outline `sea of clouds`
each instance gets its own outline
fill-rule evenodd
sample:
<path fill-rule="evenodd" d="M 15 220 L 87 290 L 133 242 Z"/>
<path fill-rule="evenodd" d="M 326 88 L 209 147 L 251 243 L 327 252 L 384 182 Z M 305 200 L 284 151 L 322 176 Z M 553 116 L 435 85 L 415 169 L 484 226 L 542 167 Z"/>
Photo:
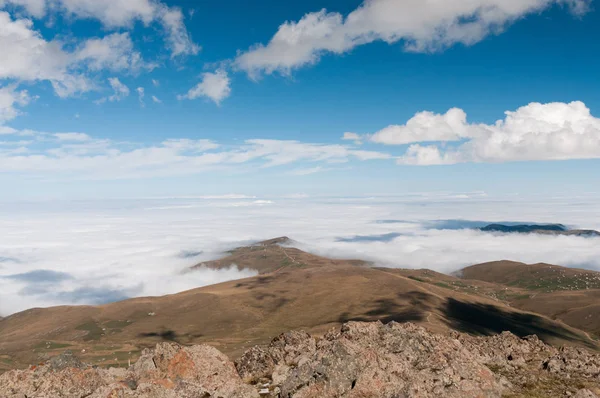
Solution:
<path fill-rule="evenodd" d="M 297 247 L 321 255 L 340 258 L 355 258 L 373 261 L 378 265 L 393 267 L 426 268 L 448 273 L 469 265 L 489 261 L 507 259 L 530 263 L 541 262 L 600 270 L 600 238 L 511 234 L 495 234 L 480 232 L 475 228 L 494 222 L 562 223 L 569 226 L 600 230 L 600 202 L 596 196 L 575 199 L 567 197 L 528 199 L 517 197 L 492 198 L 480 193 L 407 195 L 398 197 L 310 198 L 300 195 L 290 198 L 259 198 L 238 196 L 125 200 L 0 203 L 0 315 L 5 316 L 28 308 L 67 304 L 100 304 L 131 297 L 167 294 L 225 281 L 253 276 L 256 272 L 236 268 L 182 273 L 186 268 L 200 262 L 221 257 L 226 250 L 253 242 L 285 235 L 295 240 Z"/>

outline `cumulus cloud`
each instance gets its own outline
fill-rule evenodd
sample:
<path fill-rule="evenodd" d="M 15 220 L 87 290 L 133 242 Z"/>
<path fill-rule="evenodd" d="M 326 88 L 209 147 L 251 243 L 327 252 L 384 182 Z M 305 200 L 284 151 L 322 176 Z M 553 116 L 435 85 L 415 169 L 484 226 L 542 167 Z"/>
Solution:
<path fill-rule="evenodd" d="M 0 53 L 4 54 L 0 65 L 0 80 L 5 79 L 21 81 L 50 81 L 57 95 L 61 97 L 66 97 L 78 93 L 88 91 L 96 87 L 86 73 L 100 70 L 121 71 L 135 73 L 142 69 L 151 70 L 156 65 L 145 62 L 139 52 L 135 51 L 129 33 L 115 33 L 102 38 L 91 38 L 82 42 L 72 50 L 65 49 L 65 44 L 57 40 L 48 41 L 37 31 L 33 29 L 33 21 L 26 19 L 12 19 L 8 13 L 0 11 Z"/>
<path fill-rule="evenodd" d="M 105 0 L 101 1 L 93 0 L 0 0 L 0 8 L 9 5 L 18 6 L 35 18 L 42 18 L 49 13 L 65 13 L 70 16 L 82 19 L 97 19 L 108 29 L 131 28 L 135 22 L 141 22 L 147 26 L 155 22 L 162 26 L 166 39 L 167 46 L 170 50 L 173 56 L 196 54 L 200 47 L 193 42 L 185 26 L 183 14 L 178 7 L 169 7 L 162 2 L 150 0 L 133 0 L 129 1 L 117 0 Z"/>
<path fill-rule="evenodd" d="M 102 38 L 95 38 L 89 39 L 82 43 L 73 55 L 73 62 L 78 62 L 86 65 L 89 69 L 94 70 L 129 71 L 136 72 L 142 69 L 152 70 L 156 65 L 144 62 L 140 53 L 141 52 L 135 51 L 129 32 L 111 34 Z"/>
<path fill-rule="evenodd" d="M 153 95 L 152 94 L 152 98 L 151 96 L 153 102 L 156 103 L 160 104 L 163 102 L 160 99 Z"/>
<path fill-rule="evenodd" d="M 45 15 L 46 11 L 46 0 L 0 0 L 0 8 L 6 7 L 7 5 L 11 5 L 23 7 L 30 15 L 37 18 L 41 18 Z"/>
<path fill-rule="evenodd" d="M 547 198 L 542 201 L 522 199 L 503 200 L 480 198 L 474 200 L 456 199 L 459 193 L 448 193 L 444 195 L 369 198 L 311 199 L 304 196 L 272 199 L 240 195 L 207 196 L 194 198 L 142 199 L 114 201 L 4 203 L 0 210 L 0 316 L 35 306 L 66 304 L 102 303 L 127 297 L 168 294 L 201 286 L 256 275 L 252 270 L 241 271 L 232 264 L 230 268 L 218 271 L 205 269 L 198 272 L 182 274 L 185 267 L 222 256 L 223 252 L 237 246 L 278 236 L 289 236 L 299 242 L 300 248 L 325 256 L 366 259 L 382 266 L 431 269 L 448 273 L 475 263 L 504 259 L 533 263 L 542 262 L 600 270 L 600 247 L 598 238 L 536 235 L 499 235 L 459 228 L 477 226 L 484 220 L 491 222 L 510 220 L 544 223 L 562 222 L 577 227 L 600 229 L 598 198 L 577 199 L 577 212 L 563 201 Z M 462 217 L 462 222 L 437 222 Z"/>
<path fill-rule="evenodd" d="M 192 100 L 201 97 L 205 97 L 210 99 L 218 105 L 226 98 L 230 95 L 231 91 L 230 83 L 230 79 L 226 71 L 221 68 L 213 73 L 207 72 L 202 74 L 202 81 L 189 90 L 187 94 L 178 96 L 178 99 L 188 99 Z"/>
<path fill-rule="evenodd" d="M 283 23 L 267 45 L 257 44 L 238 55 L 234 62 L 236 67 L 255 77 L 263 73 L 270 74 L 274 72 L 289 74 L 292 70 L 317 63 L 322 55 L 329 53 L 340 54 L 345 53 L 356 47 L 377 41 L 383 41 L 389 44 L 403 42 L 406 51 L 427 52 L 438 51 L 456 44 L 473 45 L 489 35 L 500 33 L 509 24 L 526 15 L 543 10 L 555 5 L 565 5 L 574 13 L 581 14 L 587 11 L 591 0 L 515 0 L 431 1 L 365 0 L 362 5 L 345 17 L 340 13 L 323 10 L 306 14 L 297 22 L 290 21 Z"/>
<path fill-rule="evenodd" d="M 435 114 L 431 112 L 419 112 L 404 125 L 395 125 L 387 127 L 371 136 L 370 139 L 372 142 L 395 145 L 407 144 L 416 142 L 439 141 L 456 141 L 468 136 L 469 132 L 466 122 L 467 116 L 465 112 L 460 109 L 454 108 L 443 114 Z"/>
<path fill-rule="evenodd" d="M 90 38 L 73 43 L 62 42 L 60 38 L 46 39 L 39 30 L 35 29 L 33 21 L 22 15 L 41 19 L 56 13 L 62 13 L 74 18 L 89 18 L 98 19 L 107 29 L 120 30 L 124 28 L 133 28 L 135 22 L 140 22 L 147 26 L 153 23 L 161 24 L 166 35 L 166 43 L 171 52 L 172 57 L 189 54 L 196 54 L 199 48 L 191 39 L 185 26 L 181 10 L 175 7 L 169 7 L 159 1 L 145 0 L 128 1 L 114 0 L 101 1 L 91 0 L 0 0 L 0 52 L 3 56 L 0 65 L 0 80 L 35 82 L 49 81 L 59 97 L 66 97 L 96 89 L 93 74 L 103 71 L 137 73 L 143 70 L 151 70 L 159 65 L 145 61 L 139 51 L 135 50 L 130 33 L 121 31 L 104 36 Z M 12 10 L 15 6 L 19 10 L 12 16 L 2 8 Z"/>
<path fill-rule="evenodd" d="M 125 85 L 116 77 L 108 78 L 108 81 L 114 93 L 113 95 L 99 99 L 100 100 L 94 101 L 98 104 L 101 104 L 107 101 L 113 102 L 117 102 L 122 100 L 130 95 L 130 89 Z"/>
<path fill-rule="evenodd" d="M 27 90 L 17 90 L 14 85 L 4 87 L 0 87 L 0 125 L 4 124 L 5 122 L 13 119 L 21 113 L 16 106 L 26 106 L 31 100 Z"/>
<path fill-rule="evenodd" d="M 72 60 L 70 54 L 64 50 L 62 44 L 56 41 L 46 41 L 39 32 L 33 30 L 32 20 L 24 19 L 13 20 L 7 12 L 0 11 L 0 52 L 3 56 L 0 66 L 0 79 L 11 79 L 27 81 L 50 81 L 57 94 L 62 97 L 91 89 L 92 85 L 86 78 L 76 71 L 69 71 L 69 67 Z"/>
<path fill-rule="evenodd" d="M 366 138 L 373 142 L 390 145 L 412 144 L 398 161 L 403 164 L 425 165 L 448 164 L 467 162 L 492 162 L 556 160 L 600 158 L 600 119 L 593 116 L 590 110 L 584 103 L 576 101 L 569 103 L 531 103 L 516 110 L 505 112 L 505 118 L 493 124 L 468 123 L 466 113 L 460 109 L 451 109 L 445 114 L 435 114 L 431 112 L 420 112 L 404 125 L 390 126 Z M 424 142 L 443 142 L 427 145 L 420 145 Z M 447 145 L 443 143 L 456 141 L 457 145 Z"/>

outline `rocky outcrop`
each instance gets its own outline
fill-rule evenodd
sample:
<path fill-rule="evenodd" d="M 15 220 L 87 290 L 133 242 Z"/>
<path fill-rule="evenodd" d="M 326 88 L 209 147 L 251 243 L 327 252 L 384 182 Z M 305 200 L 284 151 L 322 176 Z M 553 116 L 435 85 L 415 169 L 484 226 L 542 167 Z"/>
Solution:
<path fill-rule="evenodd" d="M 104 369 L 76 366 L 55 368 L 52 362 L 23 371 L 10 371 L 0 377 L 0 398 L 52 398 L 56 397 L 75 398 L 146 398 L 196 398 L 229 397 L 254 398 L 259 396 L 255 387 L 243 383 L 232 362 L 215 348 L 204 345 L 184 347 L 171 343 L 161 343 L 152 350 L 145 350 L 139 360 L 129 369 Z"/>
<path fill-rule="evenodd" d="M 457 333 L 446 335 L 433 334 L 413 324 L 391 324 L 350 322 L 320 338 L 315 338 L 303 332 L 289 332 L 276 337 L 268 347 L 255 347 L 247 351 L 234 363 L 216 349 L 206 345 L 185 347 L 170 343 L 159 344 L 154 350 L 145 350 L 138 362 L 128 369 L 100 369 L 83 366 L 69 354 L 41 366 L 23 371 L 12 371 L 0 376 L 0 397 L 21 398 L 71 397 L 114 398 L 136 397 L 175 398 L 197 397 L 210 398 L 283 397 L 287 398 L 332 397 L 362 398 L 371 397 L 533 397 L 563 397 L 596 398 L 600 390 L 600 356 L 582 349 L 568 348 L 557 349 L 546 345 L 535 336 L 522 339 L 506 332 L 496 336 L 478 337 Z"/>

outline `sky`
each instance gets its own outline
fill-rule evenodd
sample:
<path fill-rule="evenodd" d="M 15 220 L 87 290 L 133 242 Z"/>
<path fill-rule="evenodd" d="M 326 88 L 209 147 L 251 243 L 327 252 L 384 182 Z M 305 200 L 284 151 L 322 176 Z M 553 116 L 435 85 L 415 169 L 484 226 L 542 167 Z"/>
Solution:
<path fill-rule="evenodd" d="M 287 234 L 298 247 L 321 255 L 369 260 L 383 266 L 433 269 L 448 273 L 479 262 L 506 259 L 531 263 L 545 262 L 600 270 L 598 238 L 489 234 L 476 228 L 490 222 L 562 223 L 574 227 L 600 230 L 600 79 L 600 11 L 595 0 L 306 0 L 302 1 L 246 0 L 0 0 L 0 317 L 30 307 L 66 304 L 99 304 L 129 297 L 165 294 L 257 274 L 252 270 L 230 269 L 182 274 L 187 266 L 218 257 L 232 247 Z"/>
<path fill-rule="evenodd" d="M 600 105 L 598 72 L 600 64 L 600 12 L 592 0 L 469 0 L 449 2 L 440 0 L 314 0 L 298 2 L 225 0 L 217 2 L 130 0 L 0 0 L 0 167 L 1 201 L 193 196 L 237 194 L 254 195 L 341 195 L 402 194 L 427 191 L 486 192 L 490 194 L 555 195 L 564 192 L 594 193 L 600 181 Z"/>

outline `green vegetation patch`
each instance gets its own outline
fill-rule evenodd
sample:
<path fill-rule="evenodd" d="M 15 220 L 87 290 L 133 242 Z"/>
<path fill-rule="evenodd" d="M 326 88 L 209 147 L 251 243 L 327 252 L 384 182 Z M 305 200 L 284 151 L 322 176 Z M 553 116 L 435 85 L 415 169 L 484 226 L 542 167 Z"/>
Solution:
<path fill-rule="evenodd" d="M 85 341 L 99 340 L 102 336 L 103 332 L 102 328 L 98 326 L 95 322 L 91 321 L 84 324 L 80 325 L 75 328 L 78 330 L 86 331 L 88 332 L 83 338 L 84 342 Z"/>
<path fill-rule="evenodd" d="M 1 359 L 0 357 L 0 362 L 1 362 L 7 365 L 11 365 L 13 364 L 13 360 L 11 358 L 3 357 Z"/>
<path fill-rule="evenodd" d="M 284 266 L 288 266 L 292 264 L 291 260 L 286 257 L 287 258 L 285 258 L 281 261 L 281 265 L 282 267 Z"/>
<path fill-rule="evenodd" d="M 53 350 L 71 347 L 71 344 L 62 343 L 58 343 L 49 341 L 47 342 L 42 342 L 36 345 L 34 348 L 39 349 L 44 349 Z"/>
<path fill-rule="evenodd" d="M 446 283 L 442 282 L 437 282 L 435 283 L 434 284 L 434 285 L 440 287 L 448 289 L 452 289 L 452 287 Z"/>
<path fill-rule="evenodd" d="M 114 329 L 121 329 L 130 325 L 131 325 L 132 322 L 125 320 L 113 320 L 107 322 L 103 324 L 104 327 Z"/>
<path fill-rule="evenodd" d="M 560 291 L 570 291 L 593 289 L 600 289 L 600 277 L 595 275 L 591 276 L 587 274 L 583 274 L 579 276 L 571 276 L 567 277 L 559 274 L 558 275 L 544 278 L 529 278 L 512 282 L 508 285 L 537 291 L 540 290 L 545 292 Z"/>

